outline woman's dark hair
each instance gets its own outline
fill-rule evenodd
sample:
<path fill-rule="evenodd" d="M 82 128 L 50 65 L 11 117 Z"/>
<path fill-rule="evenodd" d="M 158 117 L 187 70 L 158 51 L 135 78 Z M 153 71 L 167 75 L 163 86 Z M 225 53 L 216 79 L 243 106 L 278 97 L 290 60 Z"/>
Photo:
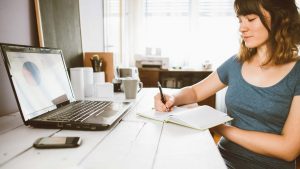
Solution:
<path fill-rule="evenodd" d="M 299 59 L 298 52 L 298 46 L 300 42 L 300 16 L 296 5 L 295 0 L 235 0 L 234 5 L 235 11 L 237 16 L 244 15 L 253 14 L 258 15 L 264 26 L 268 31 L 269 35 L 268 44 L 268 60 L 263 64 L 265 65 L 271 62 L 277 65 L 288 63 Z M 252 56 L 256 54 L 257 50 L 256 48 L 247 48 L 244 41 L 242 41 L 238 57 L 241 62 L 247 61 L 252 59 Z M 271 18 L 271 26 L 269 27 L 263 13 L 262 8 L 266 10 L 270 14 Z"/>

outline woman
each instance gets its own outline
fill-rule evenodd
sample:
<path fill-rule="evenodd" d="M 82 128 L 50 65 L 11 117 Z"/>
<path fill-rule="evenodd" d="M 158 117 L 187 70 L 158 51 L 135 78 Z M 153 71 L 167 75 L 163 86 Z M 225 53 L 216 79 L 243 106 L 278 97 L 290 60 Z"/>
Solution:
<path fill-rule="evenodd" d="M 222 124 L 211 129 L 222 136 L 218 146 L 228 168 L 245 169 L 243 168 L 260 169 L 270 168 L 289 169 L 295 168 L 295 160 L 300 152 L 300 64 L 297 45 L 299 45 L 300 39 L 300 23 L 299 14 L 294 0 L 235 0 L 234 6 L 240 25 L 239 29 L 242 39 L 240 50 L 238 54 L 230 58 L 208 77 L 195 85 L 183 88 L 174 96 L 166 95 L 166 104 L 162 104 L 159 93 L 155 97 L 155 108 L 159 111 L 165 112 L 174 106 L 193 103 L 200 101 L 214 94 L 228 85 L 225 101 L 228 114 L 235 119 L 228 125 Z"/>

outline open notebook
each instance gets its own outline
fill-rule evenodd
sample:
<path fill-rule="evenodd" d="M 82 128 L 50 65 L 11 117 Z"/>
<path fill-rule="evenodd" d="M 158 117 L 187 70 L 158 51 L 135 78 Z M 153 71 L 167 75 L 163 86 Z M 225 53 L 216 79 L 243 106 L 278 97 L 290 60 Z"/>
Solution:
<path fill-rule="evenodd" d="M 167 122 L 171 122 L 177 124 L 188 127 L 201 130 L 209 129 L 210 128 L 229 121 L 233 119 L 225 113 L 224 113 L 206 105 L 202 106 L 198 106 L 194 108 L 187 108 L 175 107 L 173 111 L 171 112 L 159 112 L 154 110 L 150 110 L 145 112 L 138 112 L 137 114 L 141 116 L 155 120 Z"/>

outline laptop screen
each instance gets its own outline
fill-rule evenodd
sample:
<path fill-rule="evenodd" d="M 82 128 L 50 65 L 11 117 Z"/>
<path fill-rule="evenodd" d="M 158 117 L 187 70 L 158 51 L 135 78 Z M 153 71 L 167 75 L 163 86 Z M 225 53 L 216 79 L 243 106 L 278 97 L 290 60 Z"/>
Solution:
<path fill-rule="evenodd" d="M 6 59 L 7 64 L 13 85 L 24 120 L 26 121 L 40 115 L 57 108 L 58 104 L 68 101 L 72 102 L 75 101 L 67 71 L 63 58 L 62 51 L 57 49 L 39 48 L 15 46 L 1 45 L 3 54 Z"/>

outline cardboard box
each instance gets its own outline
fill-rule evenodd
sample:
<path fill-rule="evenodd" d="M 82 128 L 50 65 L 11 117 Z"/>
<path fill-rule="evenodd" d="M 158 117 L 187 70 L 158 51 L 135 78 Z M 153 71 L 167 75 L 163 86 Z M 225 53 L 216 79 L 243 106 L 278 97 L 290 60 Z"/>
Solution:
<path fill-rule="evenodd" d="M 111 83 L 114 77 L 114 72 L 113 57 L 113 53 L 107 52 L 86 52 L 82 55 L 84 55 L 84 66 L 87 67 L 92 67 L 92 65 L 90 59 L 91 57 L 92 59 L 93 55 L 97 55 L 103 60 L 102 71 L 106 72 L 105 73 L 105 81 Z"/>

